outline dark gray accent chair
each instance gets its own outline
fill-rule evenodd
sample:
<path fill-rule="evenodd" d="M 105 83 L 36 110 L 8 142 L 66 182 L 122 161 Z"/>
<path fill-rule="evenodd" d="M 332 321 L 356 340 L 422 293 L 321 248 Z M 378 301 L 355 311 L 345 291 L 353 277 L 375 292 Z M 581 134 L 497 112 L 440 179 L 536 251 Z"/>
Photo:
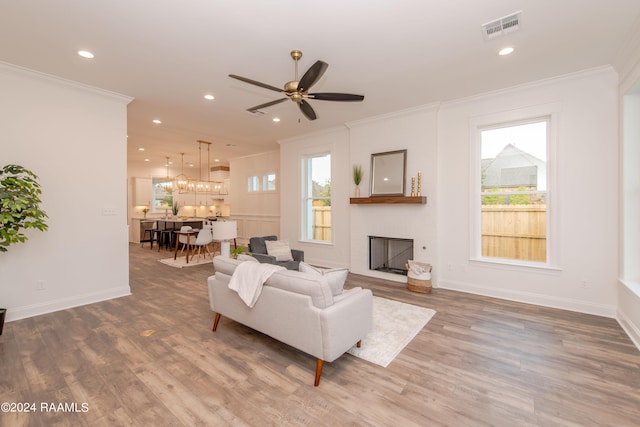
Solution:
<path fill-rule="evenodd" d="M 258 237 L 250 238 L 248 250 L 250 255 L 256 258 L 260 263 L 268 263 L 282 266 L 289 270 L 299 270 L 299 263 L 304 260 L 304 252 L 301 250 L 291 249 L 293 260 L 291 261 L 277 261 L 275 256 L 268 255 L 265 240 L 277 241 L 278 237 L 274 235 Z"/>

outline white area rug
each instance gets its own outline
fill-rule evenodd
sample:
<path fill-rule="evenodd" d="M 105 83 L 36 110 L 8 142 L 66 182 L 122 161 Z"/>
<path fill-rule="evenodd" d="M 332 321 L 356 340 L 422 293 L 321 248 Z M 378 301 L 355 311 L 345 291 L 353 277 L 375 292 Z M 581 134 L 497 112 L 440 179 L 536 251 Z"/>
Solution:
<path fill-rule="evenodd" d="M 373 325 L 372 330 L 362 341 L 361 348 L 352 347 L 348 353 L 378 365 L 386 367 L 418 333 L 437 312 L 434 310 L 373 296 Z"/>
<path fill-rule="evenodd" d="M 179 268 L 190 267 L 205 264 L 210 264 L 213 266 L 211 257 L 204 257 L 202 254 L 199 259 L 196 255 L 195 259 L 190 257 L 188 265 L 185 261 L 185 257 L 183 254 L 181 257 L 179 254 L 175 261 L 173 257 L 165 259 L 160 259 L 159 262 L 168 265 Z"/>

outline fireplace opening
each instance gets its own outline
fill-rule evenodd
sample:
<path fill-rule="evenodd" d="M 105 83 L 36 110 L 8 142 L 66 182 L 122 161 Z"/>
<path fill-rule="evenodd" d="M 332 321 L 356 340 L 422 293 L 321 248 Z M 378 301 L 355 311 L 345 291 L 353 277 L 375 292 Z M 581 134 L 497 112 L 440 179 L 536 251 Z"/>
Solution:
<path fill-rule="evenodd" d="M 413 239 L 392 238 L 388 237 L 369 236 L 369 269 L 379 271 L 403 275 L 407 275 L 406 263 L 413 258 Z"/>

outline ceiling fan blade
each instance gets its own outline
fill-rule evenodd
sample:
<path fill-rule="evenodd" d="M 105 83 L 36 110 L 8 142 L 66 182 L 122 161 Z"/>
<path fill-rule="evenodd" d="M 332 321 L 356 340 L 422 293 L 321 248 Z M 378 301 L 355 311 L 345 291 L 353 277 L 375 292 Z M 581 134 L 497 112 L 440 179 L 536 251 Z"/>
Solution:
<path fill-rule="evenodd" d="M 273 101 L 272 101 L 262 104 L 250 108 L 246 111 L 254 112 L 257 110 L 271 106 L 285 101 L 289 99 L 290 98 L 283 98 Z"/>
<path fill-rule="evenodd" d="M 309 103 L 304 100 L 300 100 L 302 101 L 298 104 L 300 109 L 305 116 L 310 120 L 315 120 L 317 117 L 314 110 L 313 109 Z"/>
<path fill-rule="evenodd" d="M 312 94 L 308 94 L 309 98 L 320 100 L 333 101 L 363 101 L 364 97 L 363 95 L 348 94 L 342 93 L 316 93 Z"/>
<path fill-rule="evenodd" d="M 282 89 L 263 83 L 243 77 L 231 74 L 229 74 L 229 77 L 248 83 L 254 85 L 271 90 L 279 92 L 284 92 Z"/>
<path fill-rule="evenodd" d="M 307 71 L 300 80 L 297 89 L 302 92 L 308 91 L 322 76 L 328 67 L 328 64 L 322 61 L 316 61 Z"/>

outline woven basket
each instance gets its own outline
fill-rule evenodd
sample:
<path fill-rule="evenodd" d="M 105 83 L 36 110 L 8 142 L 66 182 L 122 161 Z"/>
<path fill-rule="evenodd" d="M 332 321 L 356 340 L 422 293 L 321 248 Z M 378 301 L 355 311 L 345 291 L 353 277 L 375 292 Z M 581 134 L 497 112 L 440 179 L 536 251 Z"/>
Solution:
<path fill-rule="evenodd" d="M 407 289 L 410 291 L 420 293 L 431 293 L 432 289 L 432 283 L 431 279 L 424 280 L 412 277 L 410 272 L 407 278 Z M 432 268 L 430 264 L 419 262 L 411 261 L 424 268 L 429 272 L 431 272 Z M 407 265 L 407 269 L 409 269 L 409 265 Z"/>
<path fill-rule="evenodd" d="M 421 280 L 415 279 L 408 277 L 407 288 L 410 291 L 420 293 L 431 293 L 432 289 L 432 284 L 431 280 Z"/>

